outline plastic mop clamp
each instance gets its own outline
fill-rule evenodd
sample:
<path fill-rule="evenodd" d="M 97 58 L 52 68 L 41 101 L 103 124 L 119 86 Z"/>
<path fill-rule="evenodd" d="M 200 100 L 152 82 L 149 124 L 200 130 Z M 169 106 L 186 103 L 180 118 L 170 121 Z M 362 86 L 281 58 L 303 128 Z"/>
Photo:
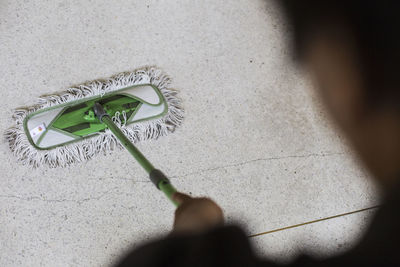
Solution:
<path fill-rule="evenodd" d="M 172 185 L 167 177 L 159 170 L 154 168 L 154 167 L 147 159 L 130 141 L 112 120 L 111 116 L 105 111 L 102 105 L 96 102 L 93 107 L 95 115 L 96 115 L 100 122 L 104 123 L 113 134 L 117 137 L 120 142 L 130 153 L 145 170 L 149 175 L 150 179 L 156 187 L 160 190 L 178 207 L 178 203 L 174 201 L 172 197 L 177 191 Z"/>
<path fill-rule="evenodd" d="M 149 175 L 152 182 L 177 206 L 172 197 L 176 190 L 164 174 L 155 168 L 133 144 L 139 142 L 164 136 L 174 131 L 176 127 L 180 125 L 183 119 L 183 109 L 176 90 L 169 88 L 170 78 L 154 67 L 145 69 L 122 73 L 109 78 L 87 82 L 59 93 L 40 97 L 38 103 L 31 106 L 18 108 L 14 111 L 13 118 L 16 124 L 5 132 L 5 136 L 11 150 L 20 162 L 36 168 L 46 165 L 52 168 L 68 166 L 77 162 L 83 162 L 89 160 L 98 154 L 102 154 L 117 147 L 125 147 Z"/>

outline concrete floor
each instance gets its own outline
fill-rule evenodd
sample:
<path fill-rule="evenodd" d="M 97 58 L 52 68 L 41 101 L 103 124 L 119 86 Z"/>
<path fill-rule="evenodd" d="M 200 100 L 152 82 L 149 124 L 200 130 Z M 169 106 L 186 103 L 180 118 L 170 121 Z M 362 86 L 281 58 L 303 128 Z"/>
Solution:
<path fill-rule="evenodd" d="M 286 41 L 288 33 L 278 12 L 271 2 L 260 0 L 249 1 L 241 0 L 168 1 L 152 0 L 121 1 L 89 0 L 81 1 L 43 0 L 39 1 L 3 0 L 0 4 L 0 79 L 2 98 L 0 125 L 1 132 L 12 125 L 12 108 L 32 104 L 39 95 L 61 90 L 82 82 L 149 65 L 160 67 L 173 78 L 173 87 L 179 90 L 186 110 L 184 123 L 175 133 L 155 141 L 140 144 L 140 149 L 160 168 L 171 177 L 175 185 L 183 191 L 212 197 L 223 207 L 228 221 L 241 224 L 250 235 L 371 206 L 379 201 L 376 185 L 356 163 L 341 136 L 334 132 L 319 101 L 304 74 L 292 65 Z M 0 184 L 0 266 L 109 266 L 127 249 L 160 234 L 168 234 L 173 218 L 173 206 L 148 182 L 145 174 L 125 151 L 116 151 L 88 162 L 61 169 L 33 169 L 16 163 L 6 144 L 2 142 L 0 148 L 1 175 Z M 367 226 L 373 212 L 364 212 L 250 239 L 261 254 L 285 262 L 290 261 L 301 250 L 323 257 L 344 251 L 353 245 Z"/>

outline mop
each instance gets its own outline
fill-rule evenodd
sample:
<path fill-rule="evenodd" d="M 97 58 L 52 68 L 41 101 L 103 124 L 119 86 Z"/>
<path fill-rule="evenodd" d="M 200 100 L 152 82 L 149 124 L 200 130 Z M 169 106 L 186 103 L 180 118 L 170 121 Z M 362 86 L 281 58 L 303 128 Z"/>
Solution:
<path fill-rule="evenodd" d="M 157 68 L 146 68 L 142 70 L 118 74 L 107 79 L 91 81 L 68 89 L 60 93 L 42 96 L 35 105 L 16 109 L 13 116 L 16 124 L 5 132 L 5 137 L 12 152 L 20 163 L 30 165 L 35 168 L 45 165 L 52 167 L 64 167 L 74 163 L 86 161 L 98 154 L 115 149 L 125 147 L 149 175 L 152 182 L 174 203 L 172 196 L 176 191 L 168 179 L 161 171 L 156 169 L 134 145 L 134 143 L 160 137 L 172 132 L 181 124 L 183 117 L 183 108 L 175 90 L 169 88 L 170 79 Z"/>

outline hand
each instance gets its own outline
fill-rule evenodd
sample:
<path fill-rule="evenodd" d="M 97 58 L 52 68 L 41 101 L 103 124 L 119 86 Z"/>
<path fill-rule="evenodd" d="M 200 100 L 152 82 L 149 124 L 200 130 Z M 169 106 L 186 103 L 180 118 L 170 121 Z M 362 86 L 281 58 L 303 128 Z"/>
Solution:
<path fill-rule="evenodd" d="M 196 233 L 208 230 L 208 229 L 223 225 L 224 219 L 222 210 L 215 202 L 208 198 L 193 198 L 185 194 L 180 193 L 176 193 L 173 195 L 173 199 L 180 204 L 175 213 L 174 228 L 174 232 L 179 233 Z"/>

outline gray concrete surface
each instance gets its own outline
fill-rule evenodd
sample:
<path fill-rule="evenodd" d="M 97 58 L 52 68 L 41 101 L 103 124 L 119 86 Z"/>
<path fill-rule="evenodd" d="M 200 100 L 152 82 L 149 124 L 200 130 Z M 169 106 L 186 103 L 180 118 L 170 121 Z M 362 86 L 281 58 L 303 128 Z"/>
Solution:
<path fill-rule="evenodd" d="M 175 133 L 155 141 L 140 144 L 140 149 L 172 178 L 177 187 L 194 195 L 206 195 L 215 199 L 223 208 L 229 223 L 239 223 L 251 234 L 370 206 L 380 201 L 376 186 L 355 161 L 340 135 L 333 132 L 326 115 L 305 74 L 291 64 L 287 44 L 288 32 L 282 19 L 271 2 L 261 0 L 149 1 L 64 1 L 58 0 L 42 1 L 2 0 L 0 4 L 0 81 L 2 98 L 0 128 L 2 132 L 12 125 L 12 108 L 32 104 L 39 95 L 54 92 L 82 82 L 149 65 L 160 67 L 173 78 L 173 87 L 180 90 L 186 111 L 184 124 Z M 173 219 L 173 207 L 148 181 L 142 170 L 125 151 L 115 151 L 91 161 L 62 169 L 31 169 L 16 163 L 6 144 L 2 142 L 0 148 L 0 266 L 109 266 L 125 251 L 145 240 L 168 233 Z M 335 220 L 335 234 L 331 234 L 331 228 L 310 226 L 296 231 L 308 231 L 308 235 L 297 235 L 296 240 L 278 237 L 288 232 L 258 238 L 257 248 L 264 255 L 285 260 L 292 259 L 291 247 L 302 242 L 318 247 L 317 254 L 328 255 L 340 252 L 338 244 L 353 244 L 361 232 L 353 232 L 361 223 L 356 219 Z M 371 216 L 367 213 L 363 215 L 367 222 Z"/>

